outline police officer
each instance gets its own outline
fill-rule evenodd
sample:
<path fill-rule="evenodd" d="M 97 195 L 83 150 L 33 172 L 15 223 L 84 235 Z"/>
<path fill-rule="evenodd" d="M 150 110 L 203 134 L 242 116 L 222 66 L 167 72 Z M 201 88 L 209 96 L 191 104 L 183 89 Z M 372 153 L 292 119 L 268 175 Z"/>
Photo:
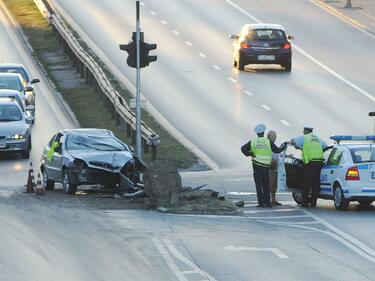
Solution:
<path fill-rule="evenodd" d="M 283 143 L 279 148 L 271 141 L 263 136 L 266 129 L 265 124 L 258 124 L 255 128 L 255 133 L 257 134 L 257 138 L 254 139 L 243 145 L 241 148 L 242 153 L 247 157 L 252 156 L 253 169 L 257 195 L 258 205 L 257 207 L 271 207 L 270 197 L 269 178 L 269 168 L 271 163 L 272 157 L 272 152 L 276 153 L 280 153 L 287 147 L 287 143 Z"/>
<path fill-rule="evenodd" d="M 303 172 L 302 204 L 300 205 L 303 207 L 307 207 L 309 202 L 308 198 L 311 189 L 311 195 L 310 206 L 315 207 L 317 202 L 317 198 L 320 192 L 320 175 L 324 160 L 323 153 L 327 146 L 325 142 L 315 134 L 313 132 L 313 127 L 305 125 L 307 126 L 304 126 L 303 135 L 298 137 L 293 138 L 290 143 L 296 148 L 302 150 L 302 157 L 304 165 Z"/>

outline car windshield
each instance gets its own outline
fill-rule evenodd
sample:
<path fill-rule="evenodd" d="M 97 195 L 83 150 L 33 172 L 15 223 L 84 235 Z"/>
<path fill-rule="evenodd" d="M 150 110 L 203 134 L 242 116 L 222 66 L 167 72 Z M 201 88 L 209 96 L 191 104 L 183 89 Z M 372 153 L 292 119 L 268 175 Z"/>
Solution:
<path fill-rule="evenodd" d="M 25 81 L 29 82 L 29 78 L 23 68 L 15 67 L 0 67 L 0 72 L 3 73 L 16 73 L 20 74 Z"/>
<path fill-rule="evenodd" d="M 0 89 L 10 89 L 19 91 L 23 91 L 23 88 L 20 79 L 19 79 L 16 77 L 0 77 Z"/>
<path fill-rule="evenodd" d="M 18 121 L 22 120 L 22 114 L 18 107 L 16 105 L 8 104 L 6 105 L 0 105 L 0 122 Z"/>
<path fill-rule="evenodd" d="M 127 148 L 117 140 L 115 138 L 106 136 L 106 137 L 78 134 L 72 134 L 67 136 L 67 150 L 85 150 L 108 151 L 120 151 L 127 150 Z"/>
<path fill-rule="evenodd" d="M 368 147 L 352 148 L 351 147 L 350 152 L 354 163 L 373 162 L 375 162 L 375 147 L 371 146 L 366 146 Z"/>
<path fill-rule="evenodd" d="M 250 30 L 248 34 L 246 39 L 253 40 L 280 40 L 285 39 L 285 35 L 283 31 L 282 30 L 270 29 L 257 29 L 255 30 Z"/>

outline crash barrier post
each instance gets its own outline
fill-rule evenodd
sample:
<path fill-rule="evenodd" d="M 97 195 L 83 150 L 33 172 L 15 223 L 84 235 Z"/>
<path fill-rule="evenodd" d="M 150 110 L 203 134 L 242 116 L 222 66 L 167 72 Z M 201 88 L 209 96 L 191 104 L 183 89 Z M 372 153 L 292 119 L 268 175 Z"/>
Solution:
<path fill-rule="evenodd" d="M 40 173 L 38 173 L 37 178 L 37 182 L 35 190 L 35 194 L 38 195 L 42 195 L 44 194 L 44 190 L 43 186 L 41 182 L 41 178 Z"/>
<path fill-rule="evenodd" d="M 31 161 L 28 173 L 28 177 L 26 187 L 26 193 L 34 193 L 34 189 L 35 185 L 34 176 L 33 165 Z"/>
<path fill-rule="evenodd" d="M 67 26 L 60 15 L 53 7 L 49 0 L 33 0 L 41 12 L 48 20 L 59 37 L 60 43 L 70 51 L 67 52 L 71 57 L 73 61 L 77 61 L 81 78 L 85 79 L 86 83 L 92 86 L 94 85 L 110 102 L 116 114 L 125 121 L 126 125 L 125 134 L 129 137 L 135 136 L 136 124 L 136 117 L 134 112 L 130 108 L 123 97 L 114 89 L 103 70 L 93 58 L 93 57 L 84 50 L 79 42 Z M 141 135 L 146 145 L 151 146 L 152 158 L 156 158 L 157 147 L 160 143 L 160 140 L 157 134 L 150 128 L 142 122 L 141 127 Z M 152 142 L 157 144 L 153 144 L 150 142 L 150 138 L 157 139 L 159 140 Z"/>

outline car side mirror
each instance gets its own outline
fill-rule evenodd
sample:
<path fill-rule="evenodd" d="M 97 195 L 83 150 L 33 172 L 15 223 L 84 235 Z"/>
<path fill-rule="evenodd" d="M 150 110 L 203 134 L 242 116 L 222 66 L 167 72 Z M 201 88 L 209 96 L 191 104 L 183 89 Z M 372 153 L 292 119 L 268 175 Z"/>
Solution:
<path fill-rule="evenodd" d="M 31 82 L 31 84 L 39 83 L 41 81 L 38 79 L 33 79 Z"/>
<path fill-rule="evenodd" d="M 34 120 L 34 117 L 29 113 L 27 114 L 25 114 L 25 119 L 26 123 L 30 125 L 33 124 Z"/>
<path fill-rule="evenodd" d="M 229 35 L 229 39 L 233 39 L 234 40 L 239 38 L 239 36 L 237 35 Z"/>
<path fill-rule="evenodd" d="M 287 38 L 289 40 L 293 40 L 294 38 L 294 36 L 290 35 L 288 35 Z"/>
<path fill-rule="evenodd" d="M 28 85 L 25 89 L 26 92 L 33 91 L 33 87 L 29 86 Z"/>

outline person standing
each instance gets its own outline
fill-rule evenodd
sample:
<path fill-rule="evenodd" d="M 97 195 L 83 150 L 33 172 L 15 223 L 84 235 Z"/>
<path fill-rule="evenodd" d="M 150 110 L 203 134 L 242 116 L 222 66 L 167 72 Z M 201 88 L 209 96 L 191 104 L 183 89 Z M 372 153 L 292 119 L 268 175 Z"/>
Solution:
<path fill-rule="evenodd" d="M 277 201 L 276 197 L 277 187 L 278 172 L 279 154 L 277 153 L 272 153 L 272 158 L 269 170 L 269 181 L 271 196 L 271 204 L 274 206 L 279 206 L 283 205 L 281 203 Z M 272 130 L 270 130 L 267 135 L 267 138 L 273 143 L 275 143 L 277 136 L 276 132 Z"/>
<path fill-rule="evenodd" d="M 272 159 L 272 152 L 279 153 L 283 151 L 286 147 L 286 142 L 279 148 L 272 142 L 267 138 L 264 137 L 264 133 L 266 129 L 265 124 L 258 124 L 255 128 L 255 133 L 257 134 L 257 138 L 251 140 L 242 146 L 241 149 L 242 152 L 246 157 L 251 156 L 252 158 L 254 177 L 257 195 L 258 205 L 257 207 L 272 207 L 270 200 L 269 177 L 269 169 Z"/>
<path fill-rule="evenodd" d="M 327 146 L 325 142 L 315 134 L 313 132 L 313 127 L 309 126 L 304 126 L 303 135 L 298 137 L 293 138 L 290 143 L 296 148 L 302 150 L 302 157 L 304 165 L 303 170 L 303 177 L 302 200 L 301 207 L 307 207 L 309 202 L 309 194 L 311 190 L 311 195 L 310 206 L 315 207 L 317 202 L 317 198 L 320 192 L 320 175 L 324 160 L 323 153 Z"/>

